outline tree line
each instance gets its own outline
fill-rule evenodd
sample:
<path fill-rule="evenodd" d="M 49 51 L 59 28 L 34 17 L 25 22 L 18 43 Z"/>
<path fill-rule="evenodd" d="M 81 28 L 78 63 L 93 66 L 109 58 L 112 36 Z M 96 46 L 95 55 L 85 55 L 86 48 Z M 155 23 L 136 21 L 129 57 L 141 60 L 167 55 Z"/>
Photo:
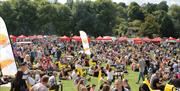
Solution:
<path fill-rule="evenodd" d="M 79 35 L 79 30 L 83 30 L 90 36 L 95 36 L 93 37 L 109 35 L 110 36 L 124 36 L 133 37 L 137 36 L 142 37 L 150 37 L 150 38 L 159 36 L 160 37 L 180 37 L 180 5 L 174 5 L 168 6 L 166 1 L 163 1 L 158 4 L 148 3 L 141 5 L 137 5 L 139 4 L 135 2 L 131 2 L 128 6 L 124 3 L 120 2 L 120 3 L 113 2 L 110 0 L 97 0 L 94 2 L 87 0 L 83 1 L 79 0 L 73 1 L 63 4 L 56 2 L 52 3 L 45 0 L 8 0 L 0 3 L 0 15 L 5 21 L 8 30 L 10 34 L 19 35 L 21 34 L 28 35 L 40 34 L 45 35 L 68 35 L 66 36 L 75 35 Z"/>

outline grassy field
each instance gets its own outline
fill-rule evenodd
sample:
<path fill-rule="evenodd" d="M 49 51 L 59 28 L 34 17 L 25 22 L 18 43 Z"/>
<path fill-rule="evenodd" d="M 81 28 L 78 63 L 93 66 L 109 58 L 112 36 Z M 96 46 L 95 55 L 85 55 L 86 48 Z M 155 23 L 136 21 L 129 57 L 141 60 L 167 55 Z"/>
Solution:
<path fill-rule="evenodd" d="M 129 67 L 128 66 L 128 70 L 129 74 L 125 75 L 125 78 L 128 79 L 129 83 L 131 87 L 132 91 L 138 91 L 139 84 L 136 84 L 136 83 L 138 76 L 138 72 L 135 72 L 131 71 Z M 74 85 L 72 80 L 64 80 L 62 81 L 63 85 L 63 91 L 77 91 L 75 86 Z M 88 83 L 92 84 L 96 84 L 96 91 L 98 91 L 98 83 L 97 85 L 98 81 L 97 78 L 93 77 L 91 77 L 91 82 Z M 9 88 L 5 87 L 0 87 L 0 91 L 9 91 Z"/>

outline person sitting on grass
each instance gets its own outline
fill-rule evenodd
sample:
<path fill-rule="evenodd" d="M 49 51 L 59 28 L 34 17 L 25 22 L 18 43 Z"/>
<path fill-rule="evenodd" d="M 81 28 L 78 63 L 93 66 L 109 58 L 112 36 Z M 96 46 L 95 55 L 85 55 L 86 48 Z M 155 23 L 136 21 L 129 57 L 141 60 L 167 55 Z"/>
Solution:
<path fill-rule="evenodd" d="M 49 89 L 52 90 L 59 91 L 59 86 L 56 81 L 56 75 L 58 75 L 54 72 L 50 74 L 49 81 L 50 85 Z"/>
<path fill-rule="evenodd" d="M 99 71 L 100 70 L 99 66 L 95 66 L 94 73 L 93 71 L 93 76 L 98 77 Z"/>
<path fill-rule="evenodd" d="M 110 85 L 105 84 L 105 86 L 104 84 L 101 91 L 112 91 L 110 89 Z"/>
<path fill-rule="evenodd" d="M 129 89 L 128 89 L 123 86 L 123 82 L 121 80 L 117 79 L 116 81 L 115 79 L 114 86 L 112 89 L 112 91 L 129 91 Z"/>
<path fill-rule="evenodd" d="M 95 89 L 96 85 L 92 84 L 94 85 L 91 85 L 90 90 L 91 91 L 95 91 Z"/>
<path fill-rule="evenodd" d="M 72 71 L 74 72 L 71 73 L 71 77 L 74 81 L 75 80 L 78 74 L 77 75 L 78 70 L 76 69 Z"/>
<path fill-rule="evenodd" d="M 85 81 L 82 79 L 80 79 L 77 85 L 77 90 L 80 91 L 87 91 L 87 89 L 85 85 Z"/>
<path fill-rule="evenodd" d="M 60 71 L 59 75 L 59 79 L 62 80 L 68 80 L 69 78 L 68 69 L 64 68 Z"/>
<path fill-rule="evenodd" d="M 164 91 L 164 87 L 165 87 L 160 81 L 160 77 L 161 79 L 160 74 L 158 70 L 155 74 L 153 74 L 150 80 L 150 84 L 152 89 L 156 89 L 159 90 Z"/>
<path fill-rule="evenodd" d="M 123 86 L 131 91 L 131 87 L 130 86 L 127 79 L 123 79 Z"/>
<path fill-rule="evenodd" d="M 45 75 L 41 78 L 41 82 L 36 84 L 32 87 L 30 91 L 48 91 L 48 83 L 49 77 L 46 75 Z"/>

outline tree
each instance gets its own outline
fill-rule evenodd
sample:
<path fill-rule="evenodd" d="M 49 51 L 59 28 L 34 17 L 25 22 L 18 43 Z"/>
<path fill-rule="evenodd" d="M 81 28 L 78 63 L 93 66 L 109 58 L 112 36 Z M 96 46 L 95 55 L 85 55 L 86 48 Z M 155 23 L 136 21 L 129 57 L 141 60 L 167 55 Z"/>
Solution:
<path fill-rule="evenodd" d="M 169 9 L 169 10 L 168 14 L 174 19 L 180 21 L 180 6 L 176 5 L 172 5 Z"/>
<path fill-rule="evenodd" d="M 164 10 L 159 10 L 153 13 L 155 16 L 156 23 L 157 21 L 160 26 L 160 33 L 161 37 L 176 37 L 175 31 L 176 32 L 174 28 L 174 25 L 171 19 Z"/>
<path fill-rule="evenodd" d="M 133 2 L 128 6 L 128 15 L 131 21 L 134 20 L 138 19 L 139 20 L 144 20 L 144 13 L 143 13 L 141 8 L 137 3 Z"/>
<path fill-rule="evenodd" d="M 151 15 L 146 16 L 144 24 L 143 22 L 140 27 L 141 31 L 139 32 L 141 36 L 146 36 L 151 38 L 155 36 L 152 35 L 159 35 L 160 31 L 160 29 L 159 24 L 155 21 L 155 17 L 154 16 L 150 14 Z"/>
<path fill-rule="evenodd" d="M 144 5 L 146 6 L 143 6 L 145 13 L 151 14 L 155 11 L 157 10 L 157 4 L 149 3 L 147 4 Z"/>
<path fill-rule="evenodd" d="M 19 32 L 19 34 L 23 34 L 27 35 L 31 33 L 32 35 L 36 30 L 36 26 L 35 22 L 38 18 L 37 15 L 36 11 L 37 13 L 37 7 L 34 3 L 33 1 L 29 0 L 18 0 L 15 4 L 15 10 L 17 13 L 17 14 L 16 18 L 18 22 L 17 29 Z"/>
<path fill-rule="evenodd" d="M 127 9 L 121 6 L 119 6 L 118 4 L 116 5 L 117 13 L 116 11 L 117 17 L 124 18 L 126 21 L 128 17 L 127 14 Z"/>
<path fill-rule="evenodd" d="M 97 16 L 96 14 L 97 19 L 96 23 L 97 25 L 96 24 L 97 32 L 97 36 L 102 35 L 100 36 L 105 35 L 112 35 L 113 31 L 112 33 L 113 28 L 116 24 L 116 20 L 117 12 L 116 14 L 117 10 L 115 4 L 111 2 L 113 1 L 110 0 L 98 0 L 95 2 L 97 6 Z"/>
<path fill-rule="evenodd" d="M 176 34 L 174 27 L 174 25 L 172 21 L 169 16 L 164 16 L 166 17 L 162 18 L 161 26 L 160 30 L 161 30 L 162 37 L 176 37 L 176 36 L 175 32 Z"/>
<path fill-rule="evenodd" d="M 175 31 L 177 32 L 175 33 L 177 37 L 180 37 L 180 12 L 179 14 L 180 10 L 180 6 L 176 5 L 172 5 L 169 9 L 168 14 L 171 18 L 173 22 Z"/>
<path fill-rule="evenodd" d="M 96 20 L 96 16 L 95 5 L 94 3 L 90 1 L 85 1 L 87 2 L 80 2 L 75 5 L 74 4 L 73 11 L 73 18 L 74 32 L 76 35 L 79 34 L 80 29 L 81 30 L 85 30 L 83 31 L 87 32 L 87 34 L 92 35 L 94 36 L 96 33 L 96 22 L 95 24 Z"/>
<path fill-rule="evenodd" d="M 57 0 L 53 0 L 57 3 L 50 3 L 49 0 L 8 0 L 0 3 L 0 16 L 5 20 L 9 33 L 17 35 L 23 34 L 28 35 L 40 34 L 44 34 L 53 35 L 51 34 L 60 35 L 69 35 L 73 33 L 75 35 L 79 35 L 79 30 L 84 30 L 88 35 L 97 37 L 98 36 L 102 36 L 109 35 L 107 36 L 116 35 L 136 35 L 153 37 L 154 34 L 158 35 L 162 37 L 170 37 L 168 36 L 176 37 L 180 37 L 180 6 L 176 5 L 171 5 L 173 6 L 168 7 L 166 1 L 163 1 L 158 4 L 154 4 L 150 3 L 144 4 L 141 6 L 135 2 L 131 2 L 131 4 L 127 6 L 125 3 L 120 3 L 112 2 L 112 0 L 96 0 L 94 3 L 90 0 L 76 0 L 74 3 L 73 0 L 68 0 L 68 3 L 64 4 L 58 3 Z"/>
<path fill-rule="evenodd" d="M 118 5 L 124 8 L 127 8 L 127 5 L 125 3 L 121 2 L 119 3 L 118 4 Z"/>
<path fill-rule="evenodd" d="M 168 6 L 166 1 L 164 1 L 160 2 L 157 6 L 158 11 L 159 10 L 163 10 L 167 12 L 168 12 Z"/>
<path fill-rule="evenodd" d="M 5 3 L 4 1 L 0 7 L 0 15 L 4 20 L 6 24 L 7 28 L 8 31 L 14 34 L 18 34 L 17 30 L 16 32 L 17 28 L 16 26 L 18 25 L 18 21 L 16 20 L 17 12 L 16 13 L 15 8 L 12 3 L 13 2 L 7 1 Z"/>
<path fill-rule="evenodd" d="M 48 34 L 69 35 L 70 35 L 69 32 L 71 29 L 71 23 L 72 15 L 70 10 L 67 6 L 60 4 L 48 4 L 44 6 L 43 6 L 40 11 L 39 13 L 40 21 L 40 27 L 41 33 Z"/>
<path fill-rule="evenodd" d="M 121 36 L 126 35 L 128 27 L 128 23 L 125 19 L 121 18 L 117 19 L 122 22 L 118 22 L 120 23 L 118 24 L 114 27 L 113 32 L 115 35 L 120 35 Z"/>

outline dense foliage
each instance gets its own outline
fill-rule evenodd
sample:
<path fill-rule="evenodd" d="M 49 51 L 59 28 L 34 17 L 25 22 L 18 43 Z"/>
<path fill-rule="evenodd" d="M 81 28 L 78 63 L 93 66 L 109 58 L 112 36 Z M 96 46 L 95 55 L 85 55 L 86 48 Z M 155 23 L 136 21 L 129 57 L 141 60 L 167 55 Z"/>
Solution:
<path fill-rule="evenodd" d="M 176 5 L 168 6 L 164 0 L 158 4 L 147 3 L 141 6 L 136 3 L 137 2 L 132 2 L 129 6 L 124 3 L 116 3 L 109 0 L 97 0 L 93 2 L 89 0 L 81 1 L 82 0 L 77 0 L 73 2 L 69 2 L 65 4 L 57 3 L 59 2 L 52 3 L 45 0 L 8 0 L 0 3 L 0 16 L 5 20 L 9 33 L 16 35 L 24 34 L 27 35 L 41 34 L 46 35 L 54 34 L 59 35 L 73 35 L 71 34 L 78 35 L 78 30 L 84 30 L 88 35 L 97 37 L 98 36 L 110 35 L 111 36 L 123 36 L 125 35 L 129 37 L 135 36 L 144 37 L 154 37 L 158 36 L 163 37 L 180 37 L 180 6 Z"/>

